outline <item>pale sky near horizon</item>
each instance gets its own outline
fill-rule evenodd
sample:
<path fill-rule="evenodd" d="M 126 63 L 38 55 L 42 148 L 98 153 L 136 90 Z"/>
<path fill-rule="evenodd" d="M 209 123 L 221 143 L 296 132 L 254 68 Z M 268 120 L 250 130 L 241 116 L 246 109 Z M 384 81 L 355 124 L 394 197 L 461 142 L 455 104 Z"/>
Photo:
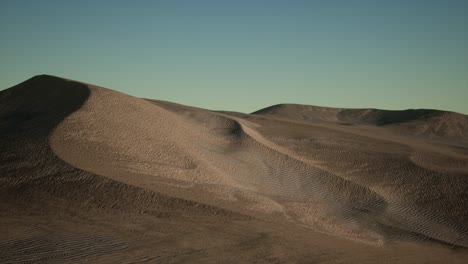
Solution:
<path fill-rule="evenodd" d="M 65 0 L 45 1 L 1 0 L 0 5 L 0 90 L 8 88 L 38 74 L 55 75 L 111 88 L 134 96 L 165 100 L 211 109 L 249 112 L 278 103 L 295 103 L 337 107 L 397 109 L 424 108 L 449 110 L 468 114 L 468 1 L 464 0 L 404 0 L 329 0 L 317 1 L 239 0 L 233 1 L 221 0 L 113 1 Z"/>

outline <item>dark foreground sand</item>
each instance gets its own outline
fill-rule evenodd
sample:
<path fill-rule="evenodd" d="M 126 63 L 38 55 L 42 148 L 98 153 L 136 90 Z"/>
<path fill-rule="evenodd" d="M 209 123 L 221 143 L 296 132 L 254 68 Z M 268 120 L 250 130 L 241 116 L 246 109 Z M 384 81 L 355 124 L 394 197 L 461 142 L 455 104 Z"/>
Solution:
<path fill-rule="evenodd" d="M 297 105 L 275 105 L 250 114 L 210 111 L 162 101 L 140 99 L 107 89 L 42 74 L 0 93 L 0 263 L 355 263 L 468 263 L 468 117 L 458 113 L 430 110 L 387 111 L 372 109 L 342 109 Z"/>

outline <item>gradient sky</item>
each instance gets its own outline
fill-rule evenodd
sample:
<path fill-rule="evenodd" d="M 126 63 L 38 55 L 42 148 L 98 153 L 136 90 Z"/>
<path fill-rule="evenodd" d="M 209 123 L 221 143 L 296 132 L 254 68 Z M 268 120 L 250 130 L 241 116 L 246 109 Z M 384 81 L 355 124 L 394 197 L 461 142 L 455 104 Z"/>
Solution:
<path fill-rule="evenodd" d="M 326 106 L 395 109 L 420 108 L 433 108 L 468 113 L 468 0 L 390 0 L 294 1 L 256 0 L 206 1 L 189 0 L 147 1 L 96 1 L 72 0 L 42 1 L 0 0 L 0 89 L 5 89 L 38 74 L 52 74 L 103 86 L 139 97 L 159 99 L 207 108 L 250 112 L 276 103 L 297 103 Z"/>

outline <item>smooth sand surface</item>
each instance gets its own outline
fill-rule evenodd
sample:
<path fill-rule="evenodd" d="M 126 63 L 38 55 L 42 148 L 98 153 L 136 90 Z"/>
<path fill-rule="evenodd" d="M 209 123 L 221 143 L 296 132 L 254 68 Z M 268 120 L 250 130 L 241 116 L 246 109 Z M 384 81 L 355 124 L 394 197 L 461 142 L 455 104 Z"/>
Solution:
<path fill-rule="evenodd" d="M 374 109 L 343 109 L 289 104 L 275 105 L 250 114 L 206 110 L 163 101 L 137 98 L 104 88 L 42 74 L 0 93 L 0 263 L 356 263 L 468 263 L 468 115 L 434 110 L 387 111 Z"/>

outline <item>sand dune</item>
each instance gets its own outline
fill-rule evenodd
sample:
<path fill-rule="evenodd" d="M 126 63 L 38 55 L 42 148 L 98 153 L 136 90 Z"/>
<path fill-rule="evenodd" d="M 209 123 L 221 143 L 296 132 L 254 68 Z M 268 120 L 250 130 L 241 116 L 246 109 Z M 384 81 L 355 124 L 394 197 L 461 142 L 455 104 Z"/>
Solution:
<path fill-rule="evenodd" d="M 137 98 L 105 88 L 42 74 L 0 93 L 0 208 L 1 212 L 0 259 L 8 263 L 73 262 L 90 261 L 97 263 L 405 263 L 466 263 L 468 255 L 468 117 L 462 114 L 433 110 L 388 111 L 373 109 L 344 109 L 299 105 L 276 105 L 248 114 L 212 111 L 163 101 Z"/>
<path fill-rule="evenodd" d="M 368 109 L 352 109 L 321 107 L 307 105 L 289 104 L 278 104 L 257 111 L 252 114 L 269 116 L 290 119 L 306 121 L 326 121 L 346 125 L 366 124 L 380 126 L 387 126 L 387 129 L 395 131 L 404 134 L 418 136 L 425 136 L 435 138 L 454 139 L 467 141 L 468 137 L 468 116 L 458 113 L 438 110 L 424 109 L 392 110 Z"/>

